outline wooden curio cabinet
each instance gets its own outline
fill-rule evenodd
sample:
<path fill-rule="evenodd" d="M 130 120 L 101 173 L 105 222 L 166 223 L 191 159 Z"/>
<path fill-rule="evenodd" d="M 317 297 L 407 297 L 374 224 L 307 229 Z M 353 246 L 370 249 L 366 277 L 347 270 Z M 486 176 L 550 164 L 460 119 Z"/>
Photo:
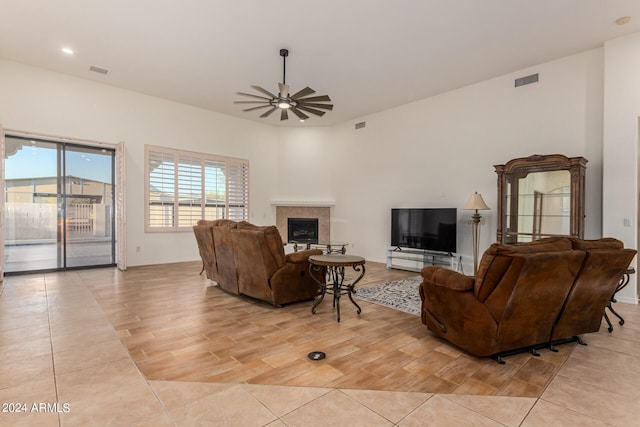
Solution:
<path fill-rule="evenodd" d="M 553 236 L 567 236 L 583 238 L 584 232 L 585 191 L 585 174 L 587 159 L 580 157 L 568 157 L 559 154 L 535 155 L 511 160 L 503 165 L 494 165 L 498 178 L 498 206 L 497 241 L 503 243 L 512 243 L 527 242 Z"/>

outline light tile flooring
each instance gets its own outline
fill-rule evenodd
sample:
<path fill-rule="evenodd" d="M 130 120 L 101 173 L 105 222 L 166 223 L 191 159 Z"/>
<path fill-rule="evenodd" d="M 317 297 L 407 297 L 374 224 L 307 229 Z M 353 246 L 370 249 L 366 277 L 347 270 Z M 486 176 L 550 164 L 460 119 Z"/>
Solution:
<path fill-rule="evenodd" d="M 132 268 L 124 273 L 111 269 L 92 270 L 7 277 L 0 291 L 0 425 L 67 426 L 131 425 L 136 426 L 325 426 L 329 425 L 372 426 L 569 426 L 636 425 L 640 416 L 640 307 L 633 305 L 615 304 L 627 322 L 609 334 L 605 329 L 585 337 L 590 345 L 569 347 L 569 354 L 550 381 L 545 380 L 538 397 L 491 396 L 472 394 L 449 394 L 409 391 L 368 390 L 349 387 L 290 386 L 233 382 L 179 381 L 150 379 L 142 374 L 121 340 L 122 331 L 102 308 L 100 293 L 105 287 L 118 288 L 122 282 L 152 272 L 159 286 L 167 279 L 166 268 L 201 286 L 204 281 L 197 274 L 197 262 L 149 268 Z M 122 306 L 134 304 L 119 292 L 116 296 Z M 517 380 L 535 385 L 537 373 Z M 365 304 L 363 309 L 379 314 L 373 307 Z M 334 322 L 330 312 L 325 320 Z"/>

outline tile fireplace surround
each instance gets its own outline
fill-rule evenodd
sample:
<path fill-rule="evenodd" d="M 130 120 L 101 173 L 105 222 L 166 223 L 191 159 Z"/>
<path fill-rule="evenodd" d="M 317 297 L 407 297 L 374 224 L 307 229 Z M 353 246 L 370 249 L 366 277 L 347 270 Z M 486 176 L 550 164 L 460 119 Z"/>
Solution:
<path fill-rule="evenodd" d="M 284 241 L 288 235 L 288 229 L 287 222 L 288 218 L 318 218 L 318 238 L 320 242 L 330 242 L 330 206 L 308 205 L 296 205 L 276 204 L 276 225 Z"/>

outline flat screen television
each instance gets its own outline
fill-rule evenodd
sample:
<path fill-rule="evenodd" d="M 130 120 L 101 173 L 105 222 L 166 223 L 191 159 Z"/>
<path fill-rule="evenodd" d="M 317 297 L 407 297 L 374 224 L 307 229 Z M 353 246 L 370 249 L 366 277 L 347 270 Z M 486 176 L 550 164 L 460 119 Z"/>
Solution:
<path fill-rule="evenodd" d="M 400 248 L 409 248 L 451 253 L 456 253 L 457 235 L 457 208 L 393 208 L 391 212 L 391 245 Z"/>

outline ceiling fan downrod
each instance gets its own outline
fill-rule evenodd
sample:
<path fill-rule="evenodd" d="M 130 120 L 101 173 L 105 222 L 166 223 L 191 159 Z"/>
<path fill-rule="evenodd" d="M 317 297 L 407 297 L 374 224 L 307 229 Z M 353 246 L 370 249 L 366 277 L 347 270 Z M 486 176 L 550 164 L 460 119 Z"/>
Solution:
<path fill-rule="evenodd" d="M 288 49 L 281 49 L 280 52 L 280 56 L 284 57 L 283 58 L 283 77 L 282 84 L 286 84 L 286 58 L 288 55 Z"/>

